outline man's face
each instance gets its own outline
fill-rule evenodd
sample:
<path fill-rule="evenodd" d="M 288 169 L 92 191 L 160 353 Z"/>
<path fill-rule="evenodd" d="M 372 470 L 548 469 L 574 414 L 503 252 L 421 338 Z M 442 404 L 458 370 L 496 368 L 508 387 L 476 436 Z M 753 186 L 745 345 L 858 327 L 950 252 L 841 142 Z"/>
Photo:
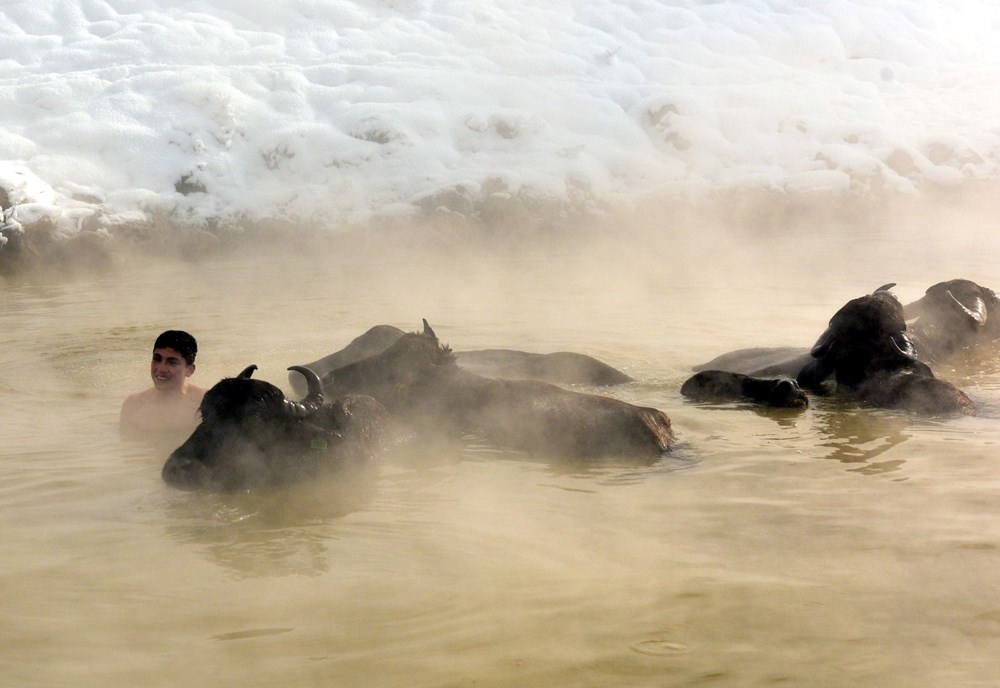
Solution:
<path fill-rule="evenodd" d="M 154 386 L 157 390 L 164 391 L 180 390 L 183 386 L 185 379 L 191 375 L 195 369 L 194 364 L 188 365 L 182 355 L 171 347 L 153 349 L 151 365 L 151 376 Z"/>

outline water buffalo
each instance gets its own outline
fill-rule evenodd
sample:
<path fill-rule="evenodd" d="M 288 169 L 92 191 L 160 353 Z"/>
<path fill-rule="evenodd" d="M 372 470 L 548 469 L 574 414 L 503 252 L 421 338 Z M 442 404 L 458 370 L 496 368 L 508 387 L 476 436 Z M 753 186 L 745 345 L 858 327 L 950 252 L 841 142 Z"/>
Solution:
<path fill-rule="evenodd" d="M 402 417 L 421 428 L 476 434 L 500 446 L 553 457 L 574 458 L 611 457 L 656 457 L 666 451 L 673 439 L 669 417 L 657 409 L 636 406 L 608 397 L 571 391 L 543 381 L 487 378 L 458 367 L 451 349 L 441 344 L 425 319 L 422 333 L 406 333 L 385 351 L 329 372 L 321 378 L 327 394 L 367 394 L 379 400 L 393 415 Z"/>
<path fill-rule="evenodd" d="M 808 404 L 808 397 L 795 380 L 786 377 L 780 378 L 764 378 L 717 370 L 706 370 L 698 372 L 683 384 L 680 391 L 683 396 L 699 401 L 747 401 L 780 408 L 806 408 Z"/>
<path fill-rule="evenodd" d="M 458 366 L 482 376 L 509 379 L 536 379 L 554 383 L 602 386 L 623 384 L 633 380 L 628 375 L 591 356 L 572 352 L 560 352 L 541 354 L 508 349 L 488 349 L 453 353 Z M 321 376 L 341 367 L 384 351 L 405 334 L 403 330 L 390 325 L 377 325 L 350 342 L 344 349 L 304 365 Z M 305 393 L 305 380 L 297 375 L 289 375 L 290 383 L 297 392 Z"/>
<path fill-rule="evenodd" d="M 929 364 L 939 364 L 960 351 L 991 350 L 1000 342 L 1000 300 L 992 290 L 966 279 L 957 279 L 935 284 L 928 289 L 923 297 L 904 306 L 904 316 L 907 321 L 913 321 L 908 328 L 908 335 L 918 359 Z M 694 367 L 694 371 L 721 370 L 755 376 L 781 376 L 796 377 L 803 368 L 813 362 L 809 347 L 757 347 L 737 350 L 723 354 L 703 364 Z"/>
<path fill-rule="evenodd" d="M 828 327 L 810 351 L 814 361 L 801 370 L 797 378 L 802 387 L 817 388 L 829 377 L 833 376 L 837 392 L 849 398 L 877 407 L 901 409 L 929 415 L 957 413 L 973 414 L 975 410 L 974 404 L 966 394 L 950 383 L 935 377 L 929 366 L 918 359 L 907 333 L 903 306 L 889 289 L 895 285 L 886 285 L 873 293 L 850 301 L 832 317 Z"/>
<path fill-rule="evenodd" d="M 911 325 L 912 339 L 919 358 L 929 363 L 941 362 L 957 352 L 987 346 L 994 346 L 1000 339 L 1000 300 L 992 290 L 966 279 L 957 279 L 935 284 L 927 289 L 924 296 L 903 308 L 907 320 L 916 319 Z"/>
<path fill-rule="evenodd" d="M 832 391 L 844 398 L 883 408 L 894 408 L 930 415 L 957 413 L 974 414 L 974 404 L 965 393 L 946 381 L 936 378 L 928 365 L 918 360 L 908 335 L 903 306 L 890 290 L 895 284 L 888 284 L 865 296 L 851 300 L 832 317 L 827 328 L 809 352 L 809 360 L 803 365 L 803 356 L 794 349 L 786 361 L 800 387 L 819 392 Z M 739 372 L 703 369 L 696 377 L 710 372 L 716 388 L 731 395 L 732 400 L 746 398 L 740 392 L 747 387 L 746 375 Z"/>
<path fill-rule="evenodd" d="M 287 399 L 279 388 L 267 382 L 250 379 L 257 366 L 251 365 L 234 378 L 225 378 L 207 391 L 200 406 L 201 422 L 188 439 L 169 456 L 162 470 L 163 479 L 170 485 L 181 489 L 229 491 L 283 485 L 318 476 L 349 465 L 367 462 L 380 451 L 388 413 L 374 398 L 362 396 L 345 396 L 326 404 L 318 376 L 307 369 L 297 369 L 305 376 L 309 389 L 307 396 L 298 402 Z"/>

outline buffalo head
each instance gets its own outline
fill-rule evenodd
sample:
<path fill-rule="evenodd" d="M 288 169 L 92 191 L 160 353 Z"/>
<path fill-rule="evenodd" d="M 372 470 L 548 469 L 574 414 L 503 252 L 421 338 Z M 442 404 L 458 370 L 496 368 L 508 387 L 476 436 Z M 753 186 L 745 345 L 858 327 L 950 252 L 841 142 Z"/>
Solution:
<path fill-rule="evenodd" d="M 163 468 L 162 478 L 172 486 L 184 489 L 208 489 L 229 490 L 268 486 L 293 482 L 333 467 L 343 458 L 346 449 L 341 421 L 345 415 L 334 406 L 323 402 L 322 386 L 317 375 L 305 368 L 294 368 L 307 377 L 310 392 L 300 401 L 288 400 L 279 388 L 267 382 L 250 379 L 257 366 L 251 365 L 234 378 L 225 378 L 207 391 L 200 406 L 201 422 L 189 438 L 169 456 Z M 378 415 L 380 407 L 371 399 L 370 413 Z"/>
<path fill-rule="evenodd" d="M 904 312 L 907 319 L 917 318 L 911 327 L 919 356 L 926 361 L 939 361 L 960 350 L 1000 340 L 1000 300 L 992 290 L 965 279 L 956 279 L 932 285 L 922 298 L 905 306 Z"/>
<path fill-rule="evenodd" d="M 894 284 L 887 284 L 869 295 L 851 300 L 832 317 L 828 327 L 810 351 L 814 360 L 799 373 L 798 380 L 803 386 L 816 388 L 828 377 L 833 376 L 838 391 L 865 403 L 880 407 L 905 409 L 927 414 L 962 412 L 971 413 L 974 409 L 972 402 L 965 394 L 949 383 L 936 378 L 928 365 L 917 360 L 915 350 L 907 334 L 903 307 L 890 289 Z"/>
<path fill-rule="evenodd" d="M 412 404 L 422 404 L 418 389 L 440 373 L 457 371 L 454 356 L 449 347 L 442 345 L 425 318 L 422 332 L 405 333 L 384 351 L 331 371 L 321 378 L 323 390 L 330 395 L 356 393 L 369 395 L 377 399 L 393 412 L 403 410 Z"/>
<path fill-rule="evenodd" d="M 931 370 L 916 361 L 914 349 L 906 332 L 906 325 L 901 304 L 890 290 L 896 284 L 886 284 L 869 295 L 851 300 L 834 314 L 827 329 L 818 339 L 810 351 L 814 362 L 799 373 L 798 381 L 805 386 L 814 387 L 833 374 L 838 384 L 850 387 L 860 384 L 875 373 L 917 368 Z"/>

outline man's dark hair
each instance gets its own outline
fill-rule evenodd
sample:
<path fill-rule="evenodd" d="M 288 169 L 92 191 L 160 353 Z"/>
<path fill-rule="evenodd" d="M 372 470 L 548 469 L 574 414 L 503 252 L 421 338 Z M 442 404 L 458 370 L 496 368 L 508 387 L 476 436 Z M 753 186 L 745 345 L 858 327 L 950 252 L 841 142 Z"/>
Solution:
<path fill-rule="evenodd" d="M 175 350 L 182 355 L 188 365 L 194 364 L 197 353 L 197 343 L 194 337 L 186 332 L 178 330 L 169 330 L 160 334 L 155 341 L 153 346 L 154 350 L 160 348 L 170 348 Z"/>

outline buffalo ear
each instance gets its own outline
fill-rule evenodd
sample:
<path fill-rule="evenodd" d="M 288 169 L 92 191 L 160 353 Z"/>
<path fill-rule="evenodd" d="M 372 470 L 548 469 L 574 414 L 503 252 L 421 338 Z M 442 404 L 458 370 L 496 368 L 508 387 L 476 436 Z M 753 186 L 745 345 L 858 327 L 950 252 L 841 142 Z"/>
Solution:
<path fill-rule="evenodd" d="M 239 379 L 250 379 L 253 373 L 259 367 L 255 364 L 246 367 L 237 377 Z"/>
<path fill-rule="evenodd" d="M 819 338 L 813 346 L 810 353 L 813 358 L 821 358 L 827 356 L 831 351 L 836 340 L 836 334 L 831 326 Z"/>
<path fill-rule="evenodd" d="M 912 343 L 905 333 L 901 333 L 894 336 L 890 336 L 891 341 L 897 351 L 910 359 L 916 359 L 916 353 Z M 899 340 L 903 341 L 901 344 Z"/>
<path fill-rule="evenodd" d="M 423 325 L 423 334 L 438 339 L 435 333 L 431 327 L 426 319 L 422 319 Z"/>

